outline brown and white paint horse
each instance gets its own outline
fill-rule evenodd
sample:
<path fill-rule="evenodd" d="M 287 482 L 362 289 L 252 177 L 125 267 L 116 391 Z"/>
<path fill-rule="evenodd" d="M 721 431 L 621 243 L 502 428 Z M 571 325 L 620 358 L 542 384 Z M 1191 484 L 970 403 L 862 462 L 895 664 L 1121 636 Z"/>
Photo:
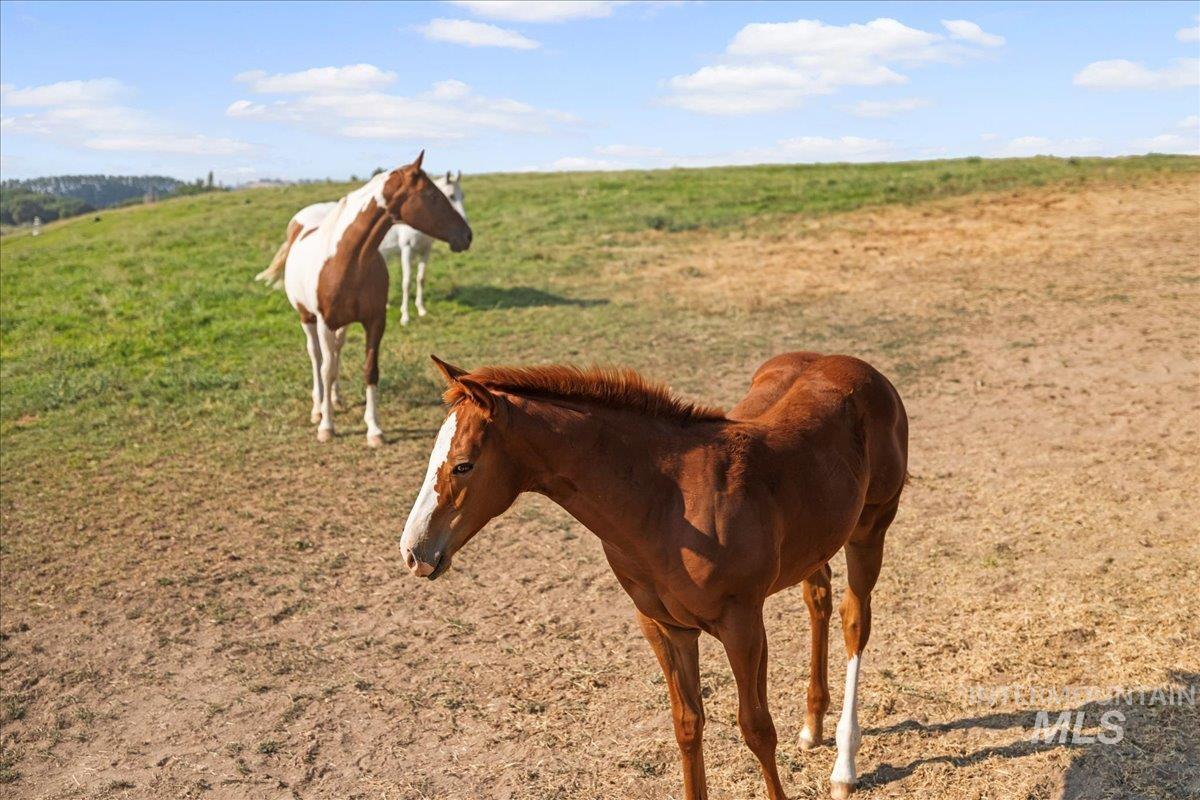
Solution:
<path fill-rule="evenodd" d="M 366 388 L 365 419 L 369 446 L 382 445 L 382 432 L 377 419 L 378 352 L 386 323 L 389 276 L 379 245 L 393 225 L 403 223 L 446 243 L 456 252 L 469 248 L 473 232 L 445 195 L 422 170 L 423 151 L 412 164 L 376 175 L 367 184 L 342 198 L 318 225 L 291 225 L 280 252 L 286 257 L 283 282 L 289 300 L 298 313 L 305 333 L 312 369 L 312 421 L 318 424 L 318 441 L 328 441 L 334 434 L 333 419 L 340 354 L 347 325 L 361 322 L 366 333 L 366 359 L 364 369 Z"/>
<path fill-rule="evenodd" d="M 826 680 L 828 625 L 832 610 L 829 559 L 845 549 L 849 587 L 840 611 L 849 662 L 832 781 L 833 797 L 847 797 L 856 785 L 855 757 L 860 738 L 857 716 L 858 677 L 871 623 L 871 594 L 881 567 L 885 534 L 894 517 L 907 474 L 907 418 L 900 397 L 886 378 L 866 363 L 850 357 L 791 352 L 768 360 L 755 374 L 748 395 L 728 413 L 683 401 L 629 371 L 557 367 L 460 369 L 434 359 L 448 384 L 449 412 L 438 435 L 425 480 L 405 526 L 400 549 L 414 574 L 434 580 L 447 571 L 456 552 L 522 492 L 538 492 L 552 499 L 600 538 L 608 561 L 635 605 L 637 618 L 665 673 L 683 765 L 685 796 L 691 800 L 707 797 L 701 739 L 704 721 L 698 662 L 698 634 L 705 631 L 723 642 L 738 688 L 740 730 L 761 764 L 771 800 L 785 798 L 775 759 L 777 738 L 767 701 L 767 647 L 762 612 L 766 596 L 801 583 L 812 623 L 812 660 L 802 747 L 819 745 L 829 697 Z"/>

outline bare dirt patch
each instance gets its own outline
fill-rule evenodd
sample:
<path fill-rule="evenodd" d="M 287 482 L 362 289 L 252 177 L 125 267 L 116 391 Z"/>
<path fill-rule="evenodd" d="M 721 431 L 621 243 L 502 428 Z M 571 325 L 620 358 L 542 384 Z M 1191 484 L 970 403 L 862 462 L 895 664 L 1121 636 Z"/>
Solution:
<path fill-rule="evenodd" d="M 1200 183 L 1190 177 L 1123 186 L 1025 191 L 783 223 L 741 234 L 699 232 L 656 236 L 625 249 L 609 274 L 619 300 L 727 322 L 734 345 L 687 369 L 686 386 L 708 386 L 703 399 L 732 404 L 760 360 L 784 348 L 850 349 L 895 374 L 912 419 L 912 483 L 890 535 L 861 691 L 863 797 L 1031 798 L 1173 798 L 1200 794 L 1200 719 L 1194 706 L 1132 707 L 1119 745 L 1032 744 L 1033 706 L 1011 702 L 988 706 L 965 702 L 970 685 L 1174 687 L 1200 683 L 1200 535 L 1195 464 L 1200 462 L 1200 264 Z M 139 472 L 55 481 L 4 496 L 1 793 L 7 797 L 319 797 L 658 798 L 679 796 L 679 777 L 663 682 L 596 541 L 563 513 L 538 498 L 525 499 L 462 552 L 448 576 L 432 586 L 408 578 L 394 546 L 434 431 L 412 426 L 395 446 L 368 453 L 353 436 L 321 449 L 300 424 L 292 450 L 264 452 L 205 442 Z M 824 797 L 834 748 L 799 751 L 808 650 L 807 614 L 798 591 L 768 604 L 772 699 L 786 784 L 796 798 Z M 715 641 L 702 646 L 707 708 L 706 757 L 714 798 L 764 797 L 755 760 L 740 742 L 731 676 Z M 669 363 L 670 343 L 648 342 L 639 359 Z M 840 686 L 845 660 L 834 655 L 830 683 Z M 1085 707 L 1088 733 L 1098 731 L 1098 709 Z"/>

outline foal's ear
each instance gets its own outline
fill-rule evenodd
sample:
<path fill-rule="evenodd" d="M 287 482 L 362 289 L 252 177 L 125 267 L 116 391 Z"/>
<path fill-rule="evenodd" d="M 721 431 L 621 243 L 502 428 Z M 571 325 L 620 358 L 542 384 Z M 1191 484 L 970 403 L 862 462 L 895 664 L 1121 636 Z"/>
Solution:
<path fill-rule="evenodd" d="M 442 360 L 435 355 L 431 354 L 430 356 L 436 366 L 448 384 L 457 383 L 460 377 L 468 372 L 459 367 L 450 364 Z"/>
<path fill-rule="evenodd" d="M 416 169 L 421 169 L 425 152 L 423 148 L 418 155 L 414 161 L 411 166 Z"/>
<path fill-rule="evenodd" d="M 486 387 L 476 381 L 469 378 L 461 378 L 457 382 L 470 396 L 472 400 L 484 410 L 489 418 L 494 416 L 496 410 L 497 398 Z"/>

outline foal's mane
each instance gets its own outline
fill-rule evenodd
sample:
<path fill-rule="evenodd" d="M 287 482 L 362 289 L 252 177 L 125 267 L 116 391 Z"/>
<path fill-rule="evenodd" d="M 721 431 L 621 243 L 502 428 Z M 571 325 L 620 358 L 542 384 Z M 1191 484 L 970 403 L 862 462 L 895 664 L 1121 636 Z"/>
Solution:
<path fill-rule="evenodd" d="M 647 380 L 630 368 L 593 366 L 585 369 L 572 365 L 549 365 L 525 367 L 498 366 L 482 367 L 462 376 L 492 389 L 519 395 L 584 402 L 607 408 L 631 411 L 653 417 L 683 422 L 725 420 L 724 411 L 717 407 L 700 404 L 680 398 L 665 386 Z M 467 397 L 469 392 L 458 384 L 452 384 L 445 394 L 445 401 L 452 405 Z"/>

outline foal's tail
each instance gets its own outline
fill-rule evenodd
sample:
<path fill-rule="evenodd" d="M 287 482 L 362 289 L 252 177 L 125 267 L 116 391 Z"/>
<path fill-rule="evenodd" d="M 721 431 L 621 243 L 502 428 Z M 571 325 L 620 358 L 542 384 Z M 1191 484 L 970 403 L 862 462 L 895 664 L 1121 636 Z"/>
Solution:
<path fill-rule="evenodd" d="M 254 280 L 263 282 L 269 289 L 279 289 L 283 287 L 285 270 L 287 258 L 292 246 L 302 229 L 301 225 L 293 221 L 289 225 L 287 235 L 284 241 L 277 250 L 268 268 L 256 275 Z"/>

